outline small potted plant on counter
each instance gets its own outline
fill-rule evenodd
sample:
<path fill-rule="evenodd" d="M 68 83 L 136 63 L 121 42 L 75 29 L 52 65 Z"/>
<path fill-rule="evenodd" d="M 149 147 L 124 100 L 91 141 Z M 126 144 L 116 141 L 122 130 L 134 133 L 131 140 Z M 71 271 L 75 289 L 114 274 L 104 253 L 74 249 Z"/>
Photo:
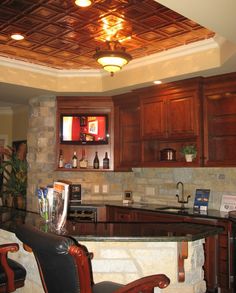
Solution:
<path fill-rule="evenodd" d="M 195 159 L 197 154 L 197 150 L 195 145 L 185 145 L 187 146 L 183 146 L 182 150 L 181 148 L 181 153 L 185 156 L 186 162 L 192 162 L 193 160 L 194 159 Z"/>

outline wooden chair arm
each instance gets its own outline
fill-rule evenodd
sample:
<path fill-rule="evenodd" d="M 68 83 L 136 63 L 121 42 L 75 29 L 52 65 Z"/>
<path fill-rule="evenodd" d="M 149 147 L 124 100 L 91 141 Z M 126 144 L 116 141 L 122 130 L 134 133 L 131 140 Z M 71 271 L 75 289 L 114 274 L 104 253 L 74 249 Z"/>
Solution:
<path fill-rule="evenodd" d="M 162 274 L 155 274 L 157 275 L 153 275 L 141 278 L 130 283 L 129 283 L 123 287 L 115 291 L 114 293 L 140 293 L 138 292 L 147 293 L 152 293 L 154 288 L 157 287 L 161 288 L 161 289 L 165 288 L 169 285 L 170 281 L 168 277 L 166 275 Z"/>
<path fill-rule="evenodd" d="M 16 243 L 10 243 L 8 244 L 4 244 L 0 245 L 0 263 L 6 275 L 8 281 L 7 284 L 7 292 L 12 292 L 16 290 L 14 282 L 14 272 L 10 267 L 8 264 L 7 260 L 7 256 L 8 252 L 15 252 L 19 250 L 19 245 Z"/>
<path fill-rule="evenodd" d="M 91 286 L 93 283 L 89 258 L 92 259 L 93 257 L 93 253 L 86 252 L 83 248 L 83 246 L 77 246 L 73 245 L 69 247 L 69 254 L 71 254 L 74 258 L 76 262 L 80 283 L 80 293 L 92 293 L 92 289 Z"/>
<path fill-rule="evenodd" d="M 10 252 L 15 252 L 19 250 L 19 245 L 16 243 L 7 243 L 9 244 L 4 244 L 0 245 L 0 254 Z"/>
<path fill-rule="evenodd" d="M 85 251 L 82 246 L 80 247 L 73 245 L 69 247 L 69 253 L 74 256 L 77 266 L 80 282 L 80 293 L 92 293 L 91 286 L 93 284 L 93 280 L 91 274 L 91 269 L 89 259 L 93 257 L 93 254 Z M 158 287 L 162 289 L 167 287 L 170 282 L 169 278 L 163 274 L 157 274 L 141 278 L 130 283 L 115 291 L 114 293 L 140 293 L 138 292 L 147 293 L 153 293 L 153 288 Z"/>

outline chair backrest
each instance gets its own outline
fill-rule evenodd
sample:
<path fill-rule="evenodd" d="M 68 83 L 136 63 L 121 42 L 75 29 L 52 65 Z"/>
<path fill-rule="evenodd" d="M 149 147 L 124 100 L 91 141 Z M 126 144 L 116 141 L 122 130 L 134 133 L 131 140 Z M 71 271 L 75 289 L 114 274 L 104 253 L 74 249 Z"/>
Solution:
<path fill-rule="evenodd" d="M 16 235 L 18 239 L 31 248 L 37 261 L 41 277 L 45 292 L 54 293 L 75 293 L 81 292 L 80 287 L 81 286 L 80 281 L 78 264 L 76 260 L 69 252 L 72 247 L 74 252 L 78 246 L 74 239 L 67 237 L 43 232 L 32 226 L 26 225 L 19 225 L 16 230 Z"/>

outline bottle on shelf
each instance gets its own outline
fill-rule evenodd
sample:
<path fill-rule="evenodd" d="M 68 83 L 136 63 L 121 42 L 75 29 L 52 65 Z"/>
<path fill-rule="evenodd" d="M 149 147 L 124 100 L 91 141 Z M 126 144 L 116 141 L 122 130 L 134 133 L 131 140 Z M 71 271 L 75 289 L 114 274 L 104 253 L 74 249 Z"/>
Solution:
<path fill-rule="evenodd" d="M 63 154 L 62 150 L 60 150 L 59 155 L 58 167 L 61 168 L 65 167 L 64 166 L 64 161 Z"/>
<path fill-rule="evenodd" d="M 98 154 L 99 153 L 95 152 L 95 156 L 93 162 L 93 168 L 95 169 L 99 169 L 99 161 Z"/>
<path fill-rule="evenodd" d="M 108 154 L 109 153 L 105 152 L 105 156 L 103 160 L 103 169 L 109 169 L 109 161 Z"/>
<path fill-rule="evenodd" d="M 72 162 L 72 168 L 77 168 L 78 166 L 78 159 L 76 153 L 76 152 L 73 153 Z"/>
<path fill-rule="evenodd" d="M 82 169 L 86 169 L 88 166 L 88 161 L 85 156 L 85 149 L 82 149 L 82 155 L 80 160 L 79 161 L 79 167 Z"/>

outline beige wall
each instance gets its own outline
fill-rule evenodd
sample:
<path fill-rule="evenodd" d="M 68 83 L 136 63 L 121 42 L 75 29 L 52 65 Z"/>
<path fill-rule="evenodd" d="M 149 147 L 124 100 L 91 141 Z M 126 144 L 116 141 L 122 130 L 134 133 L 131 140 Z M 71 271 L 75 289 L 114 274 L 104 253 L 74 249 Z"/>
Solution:
<path fill-rule="evenodd" d="M 13 110 L 9 107 L 4 107 L 0 108 L 0 136 L 8 137 L 7 138 L 7 145 L 11 145 L 12 141 L 22 140 L 26 140 L 27 138 L 28 124 L 28 107 L 26 106 L 20 106 L 22 107 L 18 107 Z"/>
<path fill-rule="evenodd" d="M 8 141 L 6 142 L 9 144 L 11 144 L 12 140 L 12 129 L 13 113 L 11 109 L 11 108 L 6 107 L 4 108 L 0 108 L 0 135 L 2 136 L 6 136 Z"/>
<path fill-rule="evenodd" d="M 26 106 L 20 106 L 22 107 L 17 107 L 17 108 L 13 110 L 13 114 L 12 131 L 12 140 L 15 141 L 22 140 L 26 140 L 27 136 L 28 126 L 28 107 Z"/>

